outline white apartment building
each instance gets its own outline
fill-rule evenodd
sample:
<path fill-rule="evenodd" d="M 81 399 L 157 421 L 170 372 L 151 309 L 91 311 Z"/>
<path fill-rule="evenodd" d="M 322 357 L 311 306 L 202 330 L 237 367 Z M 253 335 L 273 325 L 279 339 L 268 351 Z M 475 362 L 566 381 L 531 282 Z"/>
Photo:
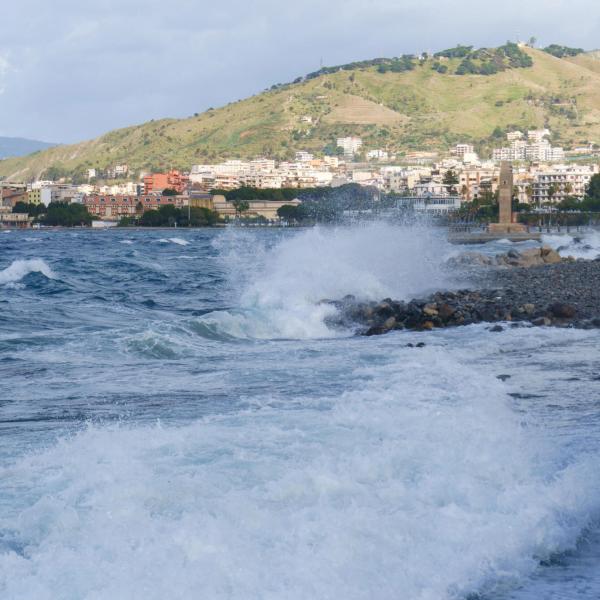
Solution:
<path fill-rule="evenodd" d="M 530 143 L 538 143 L 542 142 L 545 138 L 550 136 L 550 130 L 546 129 L 541 129 L 539 130 L 529 130 L 527 133 L 527 137 Z"/>
<path fill-rule="evenodd" d="M 523 139 L 523 135 L 524 136 L 522 132 L 517 130 L 517 131 L 508 132 L 506 135 L 507 139 L 511 142 Z"/>
<path fill-rule="evenodd" d="M 511 143 L 508 147 L 504 147 L 493 150 L 493 159 L 496 161 L 522 161 L 527 160 L 539 162 L 559 162 L 564 160 L 564 151 L 562 147 L 553 147 L 546 138 L 550 135 L 549 129 L 535 130 L 528 131 L 528 141 L 523 140 L 521 132 L 512 132 L 506 135 Z"/>
<path fill-rule="evenodd" d="M 314 160 L 314 155 L 308 152 L 304 151 L 299 151 L 295 153 L 295 158 L 296 162 L 310 162 Z"/>
<path fill-rule="evenodd" d="M 567 197 L 572 196 L 579 198 L 583 198 L 587 187 L 593 175 L 597 174 L 600 171 L 598 165 L 585 166 L 579 165 L 555 165 L 534 173 L 532 201 L 540 206 L 541 205 L 550 203 L 554 204 L 559 203 Z"/>
<path fill-rule="evenodd" d="M 465 154 L 471 154 L 475 153 L 474 146 L 470 144 L 461 143 L 456 145 L 452 151 L 452 155 L 453 154 L 462 160 Z"/>
<path fill-rule="evenodd" d="M 352 157 L 358 153 L 363 144 L 362 139 L 358 137 L 350 136 L 352 137 L 337 138 L 337 146 L 343 149 L 344 155 L 347 157 Z"/>
<path fill-rule="evenodd" d="M 380 172 L 381 174 L 383 189 L 388 192 L 403 193 L 414 188 L 422 179 L 431 177 L 431 169 L 423 167 L 418 168 L 390 166 L 382 168 Z"/>
<path fill-rule="evenodd" d="M 562 147 L 552 147 L 549 142 L 545 140 L 531 144 L 526 147 L 526 159 L 534 161 L 547 162 L 559 162 L 564 160 L 565 155 Z"/>
<path fill-rule="evenodd" d="M 369 160 L 385 161 L 389 159 L 389 155 L 387 151 L 380 149 L 375 149 L 367 152 L 366 158 Z"/>
<path fill-rule="evenodd" d="M 40 187 L 40 201 L 46 206 L 53 202 L 82 202 L 83 194 L 79 191 L 78 187 L 67 184 L 53 184 Z"/>

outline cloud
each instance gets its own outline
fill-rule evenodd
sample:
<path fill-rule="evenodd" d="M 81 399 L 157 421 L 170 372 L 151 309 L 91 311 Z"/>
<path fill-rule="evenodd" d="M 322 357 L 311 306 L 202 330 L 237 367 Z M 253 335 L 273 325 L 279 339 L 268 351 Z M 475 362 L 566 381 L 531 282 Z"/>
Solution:
<path fill-rule="evenodd" d="M 254 94 L 277 82 L 289 81 L 318 67 L 322 59 L 328 65 L 377 56 L 390 56 L 422 50 L 435 50 L 462 42 L 479 46 L 500 44 L 510 38 L 535 36 L 543 43 L 557 42 L 592 48 L 600 36 L 600 6 L 596 0 L 505 0 L 500 7 L 492 0 L 298 0 L 292 3 L 273 0 L 170 0 L 52 0 L 23 0 L 3 7 L 3 36 L 0 49 L 0 86 L 6 90 L 0 98 L 0 131 L 58 141 L 73 141 L 94 136 L 110 129 L 165 116 L 181 117 Z"/>

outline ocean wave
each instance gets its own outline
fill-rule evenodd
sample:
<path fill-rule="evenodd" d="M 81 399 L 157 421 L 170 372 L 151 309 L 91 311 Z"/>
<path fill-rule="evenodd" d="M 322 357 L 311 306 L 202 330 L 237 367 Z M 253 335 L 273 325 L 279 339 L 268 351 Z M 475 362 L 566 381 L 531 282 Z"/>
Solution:
<path fill-rule="evenodd" d="M 189 245 L 190 242 L 181 238 L 175 237 L 173 238 L 169 238 L 169 241 L 177 245 L 185 246 Z"/>
<path fill-rule="evenodd" d="M 237 337 L 257 337 L 261 339 L 290 338 L 300 339 L 329 337 L 340 334 L 327 328 L 325 320 L 334 309 L 321 301 L 325 299 L 340 299 L 349 294 L 364 300 L 380 300 L 384 298 L 408 299 L 435 289 L 453 285 L 450 276 L 442 267 L 449 245 L 437 231 L 424 227 L 403 227 L 382 223 L 337 228 L 317 227 L 280 239 L 274 246 L 261 248 L 256 237 L 234 232 L 219 240 L 219 249 L 227 263 L 231 281 L 245 281 L 239 293 L 240 310 L 230 314 L 216 313 L 202 318 L 213 327 L 222 329 L 225 334 Z"/>
<path fill-rule="evenodd" d="M 419 350 L 403 349 L 389 365 L 363 368 L 356 375 L 367 383 L 338 397 L 321 411 L 313 398 L 298 397 L 294 411 L 264 407 L 228 416 L 213 417 L 182 427 L 93 427 L 1 470 L 4 494 L 14 494 L 13 513 L 0 517 L 0 589 L 5 600 L 60 597 L 135 598 L 141 594 L 148 600 L 168 598 L 293 599 L 317 598 L 442 600 L 459 598 L 533 571 L 543 558 L 572 547 L 598 507 L 597 456 L 566 461 L 559 451 L 560 439 L 545 440 L 541 432 L 510 408 L 502 382 L 449 355 L 446 348 L 427 347 Z"/>
<path fill-rule="evenodd" d="M 556 235 L 542 235 L 543 242 L 558 251 L 561 256 L 566 257 L 571 256 L 575 258 L 592 259 L 600 257 L 600 231 L 594 231 L 592 232 L 586 232 L 579 235 L 568 234 Z"/>
<path fill-rule="evenodd" d="M 55 279 L 56 275 L 45 261 L 39 258 L 35 259 L 15 260 L 6 268 L 0 272 L 0 284 L 13 284 L 18 282 L 31 273 L 40 273 L 49 279 Z"/>
<path fill-rule="evenodd" d="M 168 243 L 172 243 L 177 245 L 186 246 L 190 244 L 188 243 L 191 243 L 184 239 L 176 237 L 172 237 L 174 238 L 162 238 L 157 241 L 160 243 L 166 244 Z"/>

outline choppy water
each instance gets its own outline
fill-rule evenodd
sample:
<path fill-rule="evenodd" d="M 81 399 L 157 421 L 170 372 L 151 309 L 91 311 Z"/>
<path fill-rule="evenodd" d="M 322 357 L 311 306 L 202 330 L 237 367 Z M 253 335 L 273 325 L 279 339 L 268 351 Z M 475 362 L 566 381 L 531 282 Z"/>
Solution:
<path fill-rule="evenodd" d="M 323 322 L 330 308 L 318 300 L 352 294 L 374 298 L 414 296 L 458 283 L 439 266 L 452 251 L 436 233 L 373 225 L 364 228 L 292 231 L 114 231 L 14 232 L 0 236 L 0 599 L 223 599 L 513 599 L 596 598 L 600 596 L 600 374 L 598 332 L 534 328 L 489 332 L 484 325 L 423 334 L 401 332 L 375 338 L 352 337 L 352 331 L 330 331 Z M 566 238 L 548 242 L 582 249 L 581 243 Z M 591 237 L 586 254 L 600 251 Z M 406 347 L 421 340 L 425 348 Z"/>

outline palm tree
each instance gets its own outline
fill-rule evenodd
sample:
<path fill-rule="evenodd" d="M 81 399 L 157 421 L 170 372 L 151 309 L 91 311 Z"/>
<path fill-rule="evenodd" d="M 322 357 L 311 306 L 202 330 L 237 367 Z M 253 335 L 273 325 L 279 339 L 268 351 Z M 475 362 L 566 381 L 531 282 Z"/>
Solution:
<path fill-rule="evenodd" d="M 558 189 L 556 185 L 555 184 L 551 184 L 548 189 L 549 206 L 550 205 L 551 205 L 555 196 L 557 195 Z"/>
<path fill-rule="evenodd" d="M 533 188 L 531 185 L 527 185 L 525 189 L 525 193 L 527 197 L 529 205 L 531 203 L 533 195 Z"/>

